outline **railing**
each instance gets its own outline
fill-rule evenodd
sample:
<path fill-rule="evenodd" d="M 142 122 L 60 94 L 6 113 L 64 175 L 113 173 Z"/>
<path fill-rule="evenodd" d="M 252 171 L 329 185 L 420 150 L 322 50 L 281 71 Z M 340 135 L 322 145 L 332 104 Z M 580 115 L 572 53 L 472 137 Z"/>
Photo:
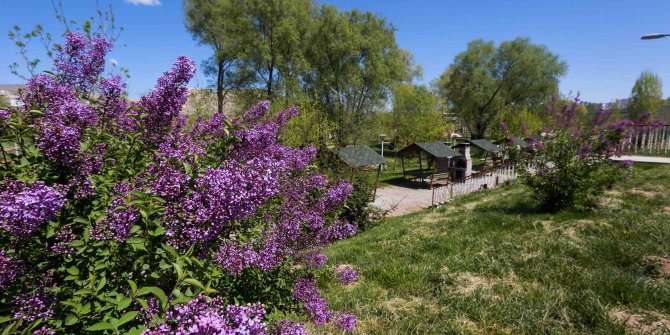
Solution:
<path fill-rule="evenodd" d="M 631 154 L 654 155 L 666 155 L 670 154 L 670 124 L 666 124 L 659 126 L 650 127 L 647 125 L 635 125 L 640 128 L 639 133 L 630 140 L 632 141 L 623 147 L 623 151 Z M 644 129 L 646 128 L 653 128 L 651 129 Z"/>
<path fill-rule="evenodd" d="M 433 206 L 444 204 L 458 197 L 476 192 L 485 189 L 489 189 L 497 187 L 507 181 L 516 179 L 518 175 L 516 171 L 516 165 L 514 161 L 507 161 L 505 163 L 490 167 L 466 177 L 450 182 L 447 184 L 439 186 L 433 188 L 432 203 Z"/>

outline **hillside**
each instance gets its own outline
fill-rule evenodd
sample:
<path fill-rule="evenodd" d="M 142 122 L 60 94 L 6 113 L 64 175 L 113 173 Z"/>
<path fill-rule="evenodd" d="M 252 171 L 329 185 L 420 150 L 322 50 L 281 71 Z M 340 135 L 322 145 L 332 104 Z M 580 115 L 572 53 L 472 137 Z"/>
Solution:
<path fill-rule="evenodd" d="M 389 219 L 380 226 L 334 245 L 327 250 L 331 263 L 353 264 L 359 271 L 360 281 L 343 289 L 332 282 L 321 282 L 333 307 L 352 306 L 359 319 L 358 334 L 504 334 L 573 333 L 622 334 L 628 332 L 662 333 L 670 323 L 670 282 L 666 278 L 670 273 L 670 260 L 664 257 L 670 255 L 670 196 L 667 191 L 670 184 L 670 166 L 635 166 L 633 178 L 605 194 L 597 210 L 583 213 L 568 211 L 551 214 L 538 214 L 522 185 L 512 185 L 462 198 L 442 208 Z"/>

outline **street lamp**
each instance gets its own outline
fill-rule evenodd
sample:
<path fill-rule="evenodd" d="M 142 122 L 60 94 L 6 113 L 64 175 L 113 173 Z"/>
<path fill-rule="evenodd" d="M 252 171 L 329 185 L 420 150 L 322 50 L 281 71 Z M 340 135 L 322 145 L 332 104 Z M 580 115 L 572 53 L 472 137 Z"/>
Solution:
<path fill-rule="evenodd" d="M 382 133 L 381 135 L 380 133 L 381 143 L 381 155 L 383 159 L 384 156 L 384 140 L 386 136 L 386 135 Z"/>
<path fill-rule="evenodd" d="M 654 33 L 656 34 L 647 34 L 642 36 L 641 39 L 643 40 L 658 39 L 670 36 L 670 34 Z"/>

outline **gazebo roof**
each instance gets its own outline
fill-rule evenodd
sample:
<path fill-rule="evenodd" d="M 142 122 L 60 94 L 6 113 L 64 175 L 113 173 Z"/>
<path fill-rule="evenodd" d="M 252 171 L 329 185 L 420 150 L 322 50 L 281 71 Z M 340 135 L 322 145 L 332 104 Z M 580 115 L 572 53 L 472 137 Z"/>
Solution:
<path fill-rule="evenodd" d="M 338 156 L 350 167 L 358 168 L 372 165 L 387 164 L 384 158 L 376 152 L 367 146 L 363 145 L 353 145 L 342 148 L 338 153 Z"/>
<path fill-rule="evenodd" d="M 476 146 L 485 151 L 490 152 L 500 152 L 504 151 L 504 149 L 496 145 L 485 139 L 475 139 L 473 140 L 469 140 L 470 143 Z"/>
<path fill-rule="evenodd" d="M 416 142 L 398 151 L 398 153 L 423 151 L 436 158 L 449 158 L 454 157 L 461 156 L 461 154 L 442 142 Z"/>
<path fill-rule="evenodd" d="M 526 146 L 527 143 L 526 142 L 523 138 L 515 137 L 514 136 L 513 143 L 513 144 L 521 146 Z"/>

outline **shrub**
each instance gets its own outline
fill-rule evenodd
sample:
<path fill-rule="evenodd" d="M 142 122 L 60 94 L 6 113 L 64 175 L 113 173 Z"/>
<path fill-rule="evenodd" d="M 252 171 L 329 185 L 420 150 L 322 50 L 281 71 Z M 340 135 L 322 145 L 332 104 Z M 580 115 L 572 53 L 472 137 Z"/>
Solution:
<path fill-rule="evenodd" d="M 518 153 L 520 162 L 519 166 L 524 183 L 530 188 L 545 210 L 553 211 L 569 207 L 585 209 L 594 205 L 596 197 L 623 178 L 632 162 L 621 163 L 611 160 L 613 156 L 621 155 L 623 146 L 630 143 L 633 136 L 642 129 L 634 126 L 636 122 L 629 120 L 613 120 L 609 110 L 603 110 L 586 125 L 576 121 L 578 100 L 558 109 L 555 99 L 553 104 L 546 109 L 546 115 L 549 126 L 533 134 L 523 134 L 528 137 L 526 146 Z M 655 127 L 657 123 L 639 119 L 636 123 L 646 123 L 648 128 Z M 506 125 L 501 126 L 507 131 Z"/>
<path fill-rule="evenodd" d="M 135 103 L 126 101 L 125 85 L 118 76 L 101 78 L 105 56 L 112 46 L 98 34 L 89 39 L 80 33 L 68 33 L 51 72 L 30 79 L 21 95 L 24 108 L 0 111 L 0 141 L 2 154 L 0 168 L 0 322 L 6 334 L 33 332 L 37 334 L 80 334 L 86 330 L 106 333 L 185 334 L 237 333 L 260 334 L 304 334 L 304 326 L 292 321 L 278 321 L 276 316 L 303 310 L 317 324 L 329 322 L 351 329 L 352 322 L 336 321 L 341 312 L 331 312 L 315 286 L 310 286 L 310 297 L 300 296 L 294 289 L 313 282 L 327 270 L 321 249 L 336 240 L 354 235 L 357 224 L 338 220 L 341 206 L 353 189 L 346 181 L 330 182 L 311 165 L 317 151 L 312 147 L 297 149 L 276 143 L 277 133 L 298 110 L 293 107 L 270 117 L 269 102 L 262 102 L 234 120 L 218 115 L 189 124 L 179 113 L 187 98 L 186 86 L 196 69 L 187 57 L 179 57 L 172 69 L 159 78 L 155 89 Z"/>
<path fill-rule="evenodd" d="M 334 151 L 323 147 L 318 152 L 316 162 L 321 172 L 333 178 L 342 175 L 342 171 L 351 171 L 349 177 L 352 182 L 353 186 L 352 192 L 345 202 L 342 209 L 339 214 L 339 219 L 350 222 L 356 222 L 359 230 L 364 231 L 368 230 L 380 224 L 384 218 L 386 213 L 382 210 L 370 204 L 375 190 L 376 185 L 371 180 L 371 176 L 369 172 L 363 172 L 356 169 L 352 171 L 337 155 Z"/>

